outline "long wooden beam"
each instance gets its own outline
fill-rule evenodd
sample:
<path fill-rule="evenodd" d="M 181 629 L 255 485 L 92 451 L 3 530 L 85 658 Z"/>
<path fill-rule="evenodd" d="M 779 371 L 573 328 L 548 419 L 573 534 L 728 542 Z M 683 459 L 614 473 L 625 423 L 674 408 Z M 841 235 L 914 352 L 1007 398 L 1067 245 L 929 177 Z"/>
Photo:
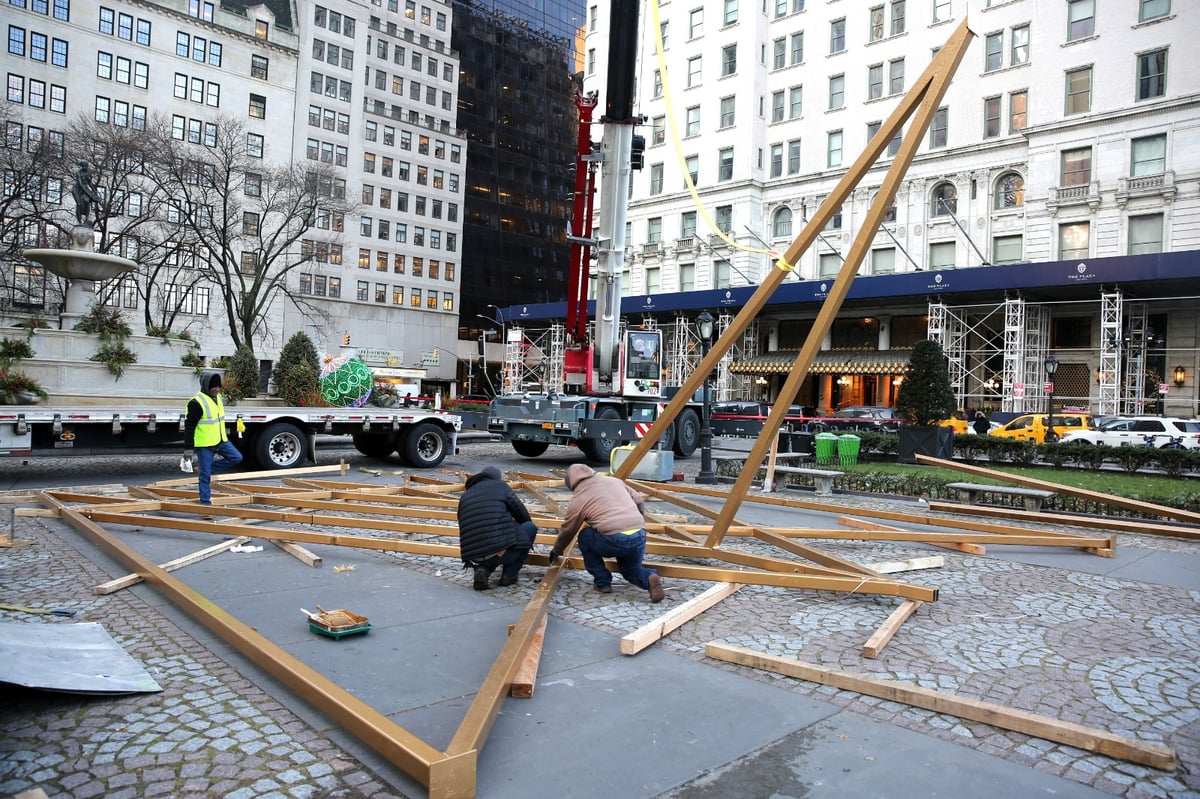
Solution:
<path fill-rule="evenodd" d="M 880 652 L 892 638 L 902 625 L 919 607 L 922 603 L 910 600 L 902 602 L 868 640 L 862 650 L 863 656 L 867 658 L 876 658 Z"/>
<path fill-rule="evenodd" d="M 1020 486 L 1048 490 L 1104 504 L 1144 513 L 1148 515 L 1200 524 L 1200 513 L 1185 510 L 1051 482 L 1038 478 L 1031 478 L 953 461 L 917 455 L 918 463 L 936 466 L 990 479 L 1011 483 Z"/>
<path fill-rule="evenodd" d="M 242 545 L 251 540 L 249 537 L 239 536 L 159 565 L 165 571 L 170 572 L 228 550 L 233 547 Z M 142 582 L 143 577 L 135 573 L 100 584 L 93 588 L 93 595 L 107 595 Z"/>
<path fill-rule="evenodd" d="M 988 702 L 956 696 L 933 690 L 860 675 L 754 651 L 746 648 L 710 642 L 704 651 L 708 657 L 880 698 L 983 723 L 1163 770 L 1175 770 L 1179 764 L 1177 753 L 1165 745 L 1144 741 Z"/>
<path fill-rule="evenodd" d="M 940 99 L 972 36 L 964 20 L 871 140 L 865 150 L 832 190 L 825 201 L 717 340 L 692 373 L 688 375 L 649 431 L 634 447 L 614 474 L 621 479 L 628 478 L 688 402 L 749 325 L 761 312 L 774 292 L 793 271 L 800 258 L 815 242 L 829 220 L 848 197 L 919 105 Z M 904 171 L 924 138 L 924 131 L 938 103 L 933 102 L 930 111 L 913 122 L 867 217 L 871 239 L 894 195 Z M 814 329 L 796 361 L 810 365 L 822 338 L 845 297 L 859 264 L 848 257 L 823 304 Z M 763 438 L 773 437 L 781 426 L 787 407 L 786 402 L 775 405 L 764 427 Z M 727 527 L 737 507 L 732 504 L 720 526 Z M 739 480 L 738 492 L 744 494 L 749 484 L 748 478 L 744 483 Z M 762 451 L 753 462 L 762 463 Z M 935 80 L 941 88 L 930 89 Z M 719 542 L 710 539 L 709 546 Z"/>
<path fill-rule="evenodd" d="M 634 655 L 741 589 L 744 585 L 729 583 L 717 583 L 701 594 L 673 608 L 663 615 L 621 638 L 620 650 L 623 655 Z"/>
<path fill-rule="evenodd" d="M 1200 540 L 1200 528 L 1177 527 L 1125 518 L 1087 516 L 1061 512 L 1027 511 L 1014 508 L 973 505 L 969 506 L 960 503 L 929 501 L 930 510 L 938 512 L 1008 518 L 1014 520 L 1111 530 L 1119 532 Z"/>
<path fill-rule="evenodd" d="M 58 510 L 61 517 L 82 534 L 127 568 L 140 575 L 176 605 L 250 660 L 262 668 L 399 768 L 429 788 L 431 797 L 474 796 L 476 753 L 472 751 L 453 756 L 441 752 L 266 638 L 102 528 L 99 524 L 45 492 L 38 492 L 40 502 Z"/>

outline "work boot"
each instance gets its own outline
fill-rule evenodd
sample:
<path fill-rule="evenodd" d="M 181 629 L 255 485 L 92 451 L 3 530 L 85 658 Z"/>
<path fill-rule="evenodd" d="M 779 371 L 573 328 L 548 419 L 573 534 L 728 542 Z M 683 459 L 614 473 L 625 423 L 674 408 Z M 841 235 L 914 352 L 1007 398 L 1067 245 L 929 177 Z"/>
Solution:
<path fill-rule="evenodd" d="M 659 603 L 664 599 L 665 595 L 660 576 L 656 574 L 651 574 L 648 578 L 648 588 L 651 603 Z"/>
<path fill-rule="evenodd" d="M 519 574 L 502 574 L 499 580 L 499 586 L 510 586 L 516 584 L 519 578 Z"/>
<path fill-rule="evenodd" d="M 610 584 L 605 586 L 595 586 L 595 590 L 600 593 L 605 594 L 612 594 L 613 590 Z"/>
<path fill-rule="evenodd" d="M 488 570 L 480 565 L 474 568 L 473 586 L 474 590 L 479 591 L 489 590 L 489 578 L 490 574 Z"/>

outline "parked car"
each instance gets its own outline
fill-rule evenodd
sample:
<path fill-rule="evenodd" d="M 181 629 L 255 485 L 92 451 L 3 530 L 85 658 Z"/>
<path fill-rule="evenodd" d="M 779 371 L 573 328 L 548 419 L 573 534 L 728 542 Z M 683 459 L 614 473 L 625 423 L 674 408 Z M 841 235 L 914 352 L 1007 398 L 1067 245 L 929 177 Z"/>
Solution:
<path fill-rule="evenodd" d="M 1200 421 L 1174 417 L 1132 416 L 1109 419 L 1103 422 L 1094 430 L 1072 430 L 1061 437 L 1062 443 L 1084 443 L 1114 446 L 1145 446 L 1149 438 L 1153 447 L 1170 447 L 1175 439 L 1179 439 L 1182 446 L 1191 449 L 1200 449 Z"/>
<path fill-rule="evenodd" d="M 848 406 L 837 410 L 832 416 L 812 420 L 810 428 L 816 432 L 827 431 L 859 431 L 894 432 L 904 421 L 893 407 L 885 406 Z"/>
<path fill-rule="evenodd" d="M 1048 416 L 1044 414 L 1023 414 L 990 431 L 989 435 L 997 437 L 1029 441 L 1036 443 L 1045 443 L 1048 429 Z M 1094 429 L 1093 417 L 1089 414 L 1076 412 L 1055 412 L 1054 417 L 1054 424 L 1052 440 L 1060 440 L 1062 436 L 1073 430 Z"/>

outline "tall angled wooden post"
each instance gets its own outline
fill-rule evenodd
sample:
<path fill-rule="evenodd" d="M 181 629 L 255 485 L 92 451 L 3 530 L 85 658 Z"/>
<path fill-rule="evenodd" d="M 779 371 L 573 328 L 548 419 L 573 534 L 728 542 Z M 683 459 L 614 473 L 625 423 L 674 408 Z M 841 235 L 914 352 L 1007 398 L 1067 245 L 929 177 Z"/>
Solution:
<path fill-rule="evenodd" d="M 810 368 L 821 342 L 840 309 L 859 266 L 923 137 L 973 36 L 964 19 L 868 144 L 864 151 L 831 192 L 825 202 L 776 263 L 774 268 L 671 400 L 647 435 L 643 437 L 616 471 L 617 477 L 626 478 L 676 417 L 707 375 L 765 306 L 771 296 L 792 270 L 800 257 L 813 244 L 824 227 L 910 117 L 916 116 L 859 232 L 779 396 L 787 398 L 793 396 Z M 709 537 L 709 547 L 720 541 L 756 472 L 747 468 L 739 478 Z M 783 423 L 788 405 L 784 402 L 774 406 L 746 463 L 758 464 Z"/>

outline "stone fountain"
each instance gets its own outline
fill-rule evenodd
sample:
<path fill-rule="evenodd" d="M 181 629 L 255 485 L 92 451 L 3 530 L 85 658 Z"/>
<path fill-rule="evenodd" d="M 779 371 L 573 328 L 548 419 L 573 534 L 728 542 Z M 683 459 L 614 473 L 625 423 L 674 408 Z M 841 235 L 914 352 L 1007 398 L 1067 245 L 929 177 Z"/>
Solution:
<path fill-rule="evenodd" d="M 89 221 L 95 204 L 100 200 L 87 163 L 80 163 L 72 193 L 76 203 L 76 223 L 71 232 L 72 248 L 68 250 L 51 248 L 23 250 L 24 257 L 41 265 L 53 273 L 69 281 L 65 301 L 65 309 L 60 318 L 60 329 L 71 330 L 81 317 L 88 312 L 95 301 L 95 282 L 111 279 L 134 268 L 137 264 L 130 259 L 94 252 L 94 222 Z"/>

